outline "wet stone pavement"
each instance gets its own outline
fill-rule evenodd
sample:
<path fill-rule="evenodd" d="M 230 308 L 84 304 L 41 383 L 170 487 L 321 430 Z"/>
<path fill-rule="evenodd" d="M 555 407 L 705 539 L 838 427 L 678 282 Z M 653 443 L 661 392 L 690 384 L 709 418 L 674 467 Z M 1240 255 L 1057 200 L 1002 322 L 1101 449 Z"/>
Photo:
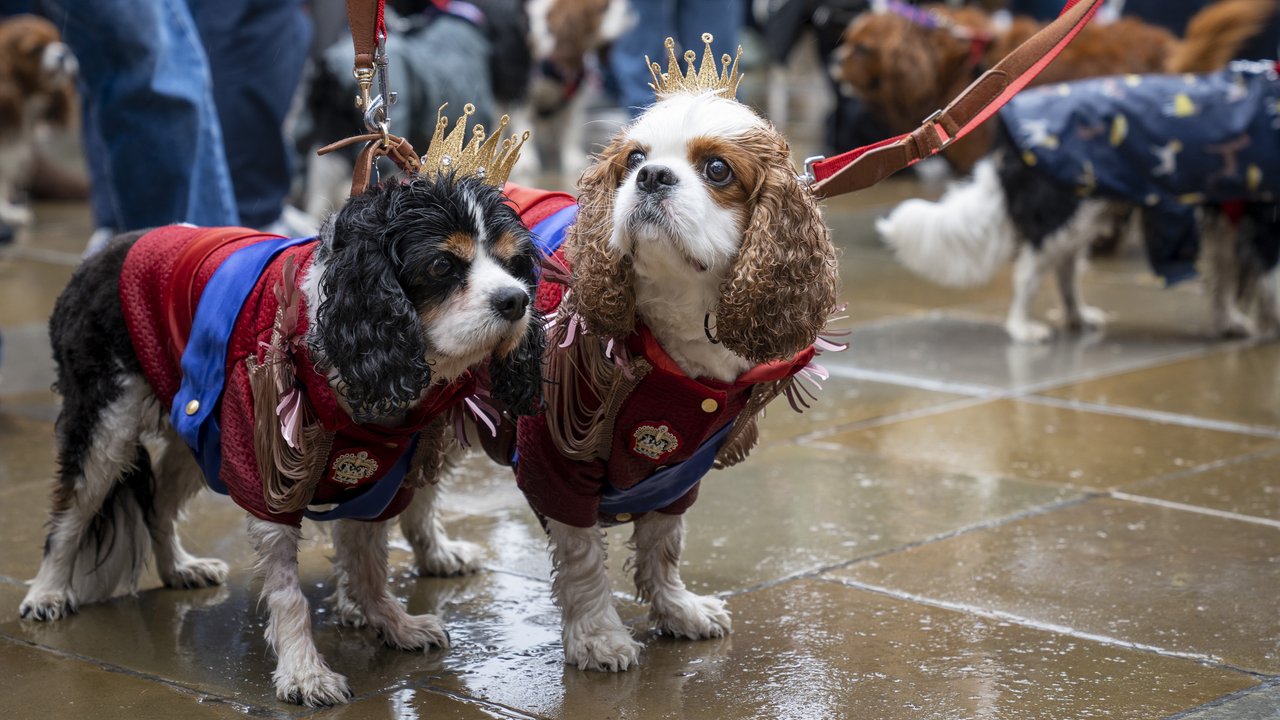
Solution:
<path fill-rule="evenodd" d="M 743 466 L 712 474 L 690 516 L 684 575 L 693 590 L 726 596 L 735 621 L 731 637 L 703 642 L 676 641 L 651 634 L 622 569 L 627 529 L 609 531 L 618 603 L 645 648 L 640 669 L 610 676 L 564 667 L 543 534 L 507 474 L 474 457 L 448 482 L 447 525 L 455 535 L 486 547 L 484 570 L 473 578 L 419 579 L 405 542 L 394 542 L 395 590 L 414 613 L 439 612 L 453 636 L 451 650 L 412 654 L 385 649 L 369 631 L 341 628 L 328 619 L 328 540 L 310 525 L 301 567 L 321 649 L 357 694 L 345 707 L 313 711 L 276 702 L 243 517 L 226 499 L 206 493 L 193 502 L 183 533 L 190 551 L 225 558 L 234 570 L 226 587 L 194 591 L 167 590 L 149 573 L 141 590 L 50 625 L 18 620 L 17 605 L 38 565 L 53 461 L 53 421 L 57 413 L 44 322 L 89 230 L 86 209 L 76 205 L 40 206 L 34 241 L 0 261 L 0 329 L 4 342 L 0 404 L 0 718 L 216 718 L 220 717 L 425 718 L 1005 718 L 1280 719 L 1280 347 L 1212 341 L 1205 298 L 1197 285 L 1162 291 L 1134 258 L 1097 260 L 1087 280 L 1088 298 L 1115 316 L 1107 331 L 1034 346 L 1010 345 L 999 326 L 1009 294 L 1007 278 L 969 292 L 942 289 L 907 275 L 875 241 L 871 221 L 915 186 L 900 181 L 828 206 L 842 251 L 843 297 L 849 304 L 850 351 L 824 361 L 833 374 L 816 408 L 800 416 L 777 405 L 764 423 L 762 445 Z"/>

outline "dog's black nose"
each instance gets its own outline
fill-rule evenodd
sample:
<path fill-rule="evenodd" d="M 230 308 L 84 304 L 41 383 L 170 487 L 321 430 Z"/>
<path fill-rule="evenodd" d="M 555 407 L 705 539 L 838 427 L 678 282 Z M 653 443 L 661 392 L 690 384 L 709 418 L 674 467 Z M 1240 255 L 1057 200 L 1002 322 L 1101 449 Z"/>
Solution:
<path fill-rule="evenodd" d="M 507 320 L 513 322 L 519 320 L 524 316 L 529 300 L 528 294 L 525 290 L 518 288 L 507 288 L 494 292 L 491 296 L 491 305 L 495 313 Z"/>
<path fill-rule="evenodd" d="M 677 184 L 678 180 L 674 172 L 668 167 L 650 164 L 641 168 L 636 175 L 637 186 L 644 192 L 653 192 L 667 189 Z"/>

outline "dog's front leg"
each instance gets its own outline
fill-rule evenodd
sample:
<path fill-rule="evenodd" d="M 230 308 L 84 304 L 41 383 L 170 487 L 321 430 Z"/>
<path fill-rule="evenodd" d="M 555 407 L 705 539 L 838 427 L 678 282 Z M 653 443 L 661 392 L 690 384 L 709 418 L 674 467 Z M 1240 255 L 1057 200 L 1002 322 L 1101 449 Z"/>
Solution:
<path fill-rule="evenodd" d="M 388 522 L 337 521 L 333 533 L 338 580 L 345 588 L 340 594 L 362 615 L 366 623 L 380 634 L 387 645 L 402 650 L 423 650 L 433 646 L 448 648 L 450 638 L 435 615 L 410 615 L 392 594 L 388 586 Z"/>
<path fill-rule="evenodd" d="M 642 601 L 650 603 L 650 618 L 659 629 L 675 637 L 694 640 L 727 635 L 731 629 L 731 618 L 723 601 L 713 596 L 699 596 L 687 590 L 679 574 L 679 562 L 684 543 L 684 516 L 652 512 L 637 518 L 631 542 L 635 550 L 634 575 L 638 595 Z"/>
<path fill-rule="evenodd" d="M 1084 303 L 1081 290 L 1080 277 L 1087 262 L 1086 256 L 1087 248 L 1083 248 L 1078 252 L 1061 259 L 1055 269 L 1056 279 L 1062 304 L 1062 311 L 1065 325 L 1068 329 L 1076 331 L 1101 328 L 1107 323 L 1107 313 L 1099 308 L 1090 306 Z"/>
<path fill-rule="evenodd" d="M 562 639 L 566 663 L 582 669 L 613 672 L 626 670 L 638 664 L 640 645 L 633 639 L 614 608 L 607 570 L 604 531 L 598 526 L 580 528 L 548 519 L 547 523 L 553 564 L 553 595 L 562 615 Z"/>
<path fill-rule="evenodd" d="M 1051 337 L 1052 331 L 1046 324 L 1030 319 L 1030 311 L 1040 286 L 1042 270 L 1038 258 L 1039 252 L 1028 243 L 1023 245 L 1014 264 L 1013 283 L 1013 297 L 1006 323 L 1006 330 L 1015 342 L 1032 343 L 1044 342 Z"/>
<path fill-rule="evenodd" d="M 479 570 L 483 551 L 481 547 L 473 543 L 451 539 L 447 534 L 439 517 L 438 502 L 440 491 L 440 482 L 430 483 L 415 491 L 413 499 L 400 518 L 400 528 L 414 551 L 416 567 L 422 576 L 439 577 L 472 574 Z"/>
<path fill-rule="evenodd" d="M 273 676 L 277 697 L 284 701 L 315 707 L 342 703 L 351 697 L 346 678 L 330 669 L 316 647 L 311 631 L 310 608 L 300 588 L 297 553 L 301 532 L 299 528 L 250 517 L 248 530 L 259 556 L 259 569 L 263 577 L 261 596 L 268 606 L 269 617 L 265 635 L 277 657 L 277 666 Z"/>

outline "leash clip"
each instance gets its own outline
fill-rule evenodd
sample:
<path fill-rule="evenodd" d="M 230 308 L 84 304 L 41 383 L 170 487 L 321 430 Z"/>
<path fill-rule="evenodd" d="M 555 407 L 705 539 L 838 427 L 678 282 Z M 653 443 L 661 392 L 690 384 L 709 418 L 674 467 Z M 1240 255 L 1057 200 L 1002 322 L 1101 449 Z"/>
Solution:
<path fill-rule="evenodd" d="M 807 185 L 812 186 L 816 181 L 815 168 L 816 164 L 827 159 L 825 155 L 816 155 L 805 158 L 803 165 L 803 172 L 798 178 Z"/>

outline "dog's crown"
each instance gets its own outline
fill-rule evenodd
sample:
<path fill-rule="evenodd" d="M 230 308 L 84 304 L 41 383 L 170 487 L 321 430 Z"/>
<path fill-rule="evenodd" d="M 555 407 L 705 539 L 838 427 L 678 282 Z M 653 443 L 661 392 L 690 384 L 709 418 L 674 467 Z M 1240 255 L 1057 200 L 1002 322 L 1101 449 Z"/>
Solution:
<path fill-rule="evenodd" d="M 503 114 L 496 132 L 487 137 L 483 125 L 475 124 L 470 141 L 464 145 L 467 121 L 475 112 L 475 107 L 468 103 L 451 131 L 446 135 L 448 119 L 442 114 L 447 104 L 438 109 L 436 127 L 426 154 L 421 159 L 421 173 L 441 175 L 452 172 L 458 175 L 472 175 L 493 186 L 502 187 L 518 159 L 523 144 L 531 136 L 528 131 L 501 138 L 509 123 L 509 117 Z"/>
<path fill-rule="evenodd" d="M 738 71 L 738 62 L 742 54 L 742 47 L 738 47 L 736 56 L 732 58 L 727 54 L 721 56 L 721 70 L 717 70 L 711 47 L 713 36 L 705 32 L 701 37 L 705 45 L 700 67 L 695 69 L 696 52 L 690 49 L 685 51 L 684 56 L 688 71 L 681 73 L 675 51 L 675 41 L 670 36 L 665 41 L 668 57 L 668 69 L 664 73 L 659 64 L 646 57 L 646 62 L 653 78 L 651 86 L 660 98 L 679 93 L 717 93 L 734 100 L 741 77 Z"/>

